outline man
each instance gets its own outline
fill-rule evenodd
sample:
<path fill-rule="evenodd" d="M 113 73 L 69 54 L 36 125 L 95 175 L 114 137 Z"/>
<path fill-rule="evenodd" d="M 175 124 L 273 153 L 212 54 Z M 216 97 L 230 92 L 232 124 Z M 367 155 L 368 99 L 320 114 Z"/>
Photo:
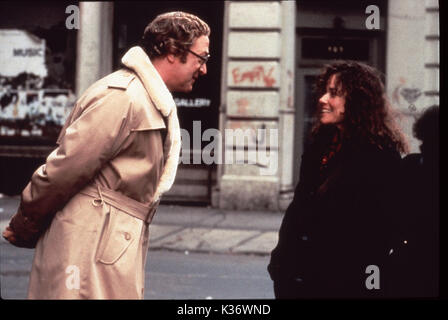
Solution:
<path fill-rule="evenodd" d="M 413 134 L 420 142 L 420 153 L 410 153 L 402 159 L 400 194 L 403 204 L 402 209 L 396 215 L 398 230 L 395 237 L 394 251 L 390 258 L 391 271 L 393 276 L 391 290 L 391 296 L 401 298 L 435 298 L 439 296 L 440 250 L 440 169 L 440 156 L 439 105 L 433 105 L 425 110 L 413 125 Z"/>
<path fill-rule="evenodd" d="M 176 107 L 170 92 L 190 92 L 197 78 L 207 72 L 206 65 L 209 55 L 209 26 L 196 16 L 181 12 L 170 12 L 156 17 L 145 29 L 141 45 L 132 48 L 121 58 L 124 68 L 111 74 L 96 82 L 79 98 L 58 139 L 58 146 L 48 157 L 45 164 L 36 170 L 22 194 L 20 206 L 2 235 L 11 243 L 20 247 L 36 248 L 30 279 L 28 297 L 42 299 L 142 299 L 144 290 L 144 270 L 148 245 L 148 227 L 157 208 L 161 195 L 171 187 L 175 177 L 180 151 L 180 133 Z"/>

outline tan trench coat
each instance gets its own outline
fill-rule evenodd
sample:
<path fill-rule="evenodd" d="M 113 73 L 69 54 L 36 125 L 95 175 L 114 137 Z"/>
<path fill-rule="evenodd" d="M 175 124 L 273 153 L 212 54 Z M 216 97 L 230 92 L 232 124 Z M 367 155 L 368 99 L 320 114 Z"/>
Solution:
<path fill-rule="evenodd" d="M 153 203 L 154 192 L 164 166 L 163 135 L 165 125 L 163 117 L 155 107 L 138 76 L 130 69 L 123 69 L 109 75 L 92 85 L 78 101 L 58 139 L 59 146 L 49 156 L 45 164 L 36 171 L 23 193 L 20 208 L 10 223 L 15 232 L 25 234 L 36 225 L 47 222 L 49 226 L 37 242 L 30 280 L 28 297 L 34 299 L 142 299 L 144 288 L 144 270 L 148 246 L 149 222 L 159 202 Z M 122 208 L 100 200 L 110 194 L 123 195 L 124 199 L 116 199 Z M 143 213 L 146 207 L 150 216 L 144 221 L 137 217 L 139 209 Z M 103 195 L 97 192 L 98 187 L 107 194 Z M 30 222 L 29 217 L 33 217 L 34 221 Z"/>

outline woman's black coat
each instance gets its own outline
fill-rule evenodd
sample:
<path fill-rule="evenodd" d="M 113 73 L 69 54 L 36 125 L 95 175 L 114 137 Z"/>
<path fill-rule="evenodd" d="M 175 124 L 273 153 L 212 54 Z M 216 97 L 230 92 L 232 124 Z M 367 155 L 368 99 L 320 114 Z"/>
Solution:
<path fill-rule="evenodd" d="M 276 297 L 298 298 L 381 297 L 387 295 L 387 263 L 393 236 L 397 221 L 394 216 L 399 204 L 396 198 L 398 184 L 398 167 L 401 159 L 397 151 L 383 150 L 372 144 L 357 142 L 353 140 L 343 142 L 340 150 L 329 162 L 322 176 L 319 169 L 322 154 L 320 146 L 312 146 L 303 154 L 300 173 L 300 179 L 295 191 L 294 197 L 285 214 L 279 233 L 279 241 L 277 247 L 273 250 L 268 270 L 276 288 Z M 367 289 L 375 284 L 379 279 L 379 288 Z M 378 272 L 366 268 L 376 265 Z M 291 286 L 296 289 L 289 293 Z"/>

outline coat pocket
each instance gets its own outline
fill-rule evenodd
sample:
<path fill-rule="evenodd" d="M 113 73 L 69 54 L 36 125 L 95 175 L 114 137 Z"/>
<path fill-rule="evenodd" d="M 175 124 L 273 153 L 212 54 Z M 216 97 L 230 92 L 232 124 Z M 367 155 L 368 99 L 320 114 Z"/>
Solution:
<path fill-rule="evenodd" d="M 107 265 L 115 264 L 125 253 L 138 236 L 141 226 L 141 224 L 139 220 L 111 206 L 106 206 L 109 208 L 109 212 L 106 217 L 102 233 L 99 241 L 97 261 Z"/>

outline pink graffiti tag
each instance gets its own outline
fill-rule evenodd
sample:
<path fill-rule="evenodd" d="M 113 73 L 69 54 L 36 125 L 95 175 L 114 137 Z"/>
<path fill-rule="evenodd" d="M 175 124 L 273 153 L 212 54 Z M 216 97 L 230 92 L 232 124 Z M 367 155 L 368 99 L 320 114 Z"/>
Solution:
<path fill-rule="evenodd" d="M 236 101 L 238 108 L 238 114 L 242 115 L 246 115 L 247 111 L 247 107 L 248 108 L 250 104 L 249 100 L 245 98 L 241 98 Z"/>
<path fill-rule="evenodd" d="M 272 76 L 273 70 L 274 72 L 274 67 L 271 67 L 269 71 L 266 73 L 263 66 L 255 66 L 252 70 L 245 72 L 241 74 L 239 68 L 235 68 L 232 70 L 232 74 L 235 85 L 236 84 L 246 81 L 253 83 L 255 81 L 263 81 L 266 87 L 271 87 L 275 84 L 276 80 Z"/>

